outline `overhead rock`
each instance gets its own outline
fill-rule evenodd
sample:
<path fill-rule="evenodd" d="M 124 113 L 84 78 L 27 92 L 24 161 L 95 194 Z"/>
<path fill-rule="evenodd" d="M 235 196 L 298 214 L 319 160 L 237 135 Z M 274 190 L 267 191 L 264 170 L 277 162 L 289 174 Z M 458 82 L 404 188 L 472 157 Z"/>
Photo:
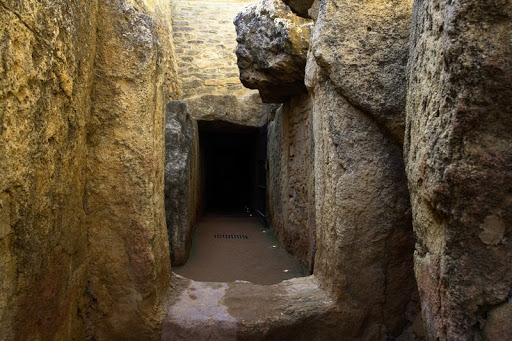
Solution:
<path fill-rule="evenodd" d="M 261 99 L 257 92 L 254 92 L 239 98 L 234 95 L 206 95 L 188 98 L 184 101 L 192 118 L 196 120 L 214 121 L 215 120 L 223 121 L 246 126 L 260 127 L 266 124 L 272 116 L 276 109 L 276 105 L 266 104 L 262 103 Z"/>
<path fill-rule="evenodd" d="M 302 17 L 309 18 L 308 10 L 310 9 L 313 4 L 314 0 L 283 0 L 292 10 L 293 12 Z"/>
<path fill-rule="evenodd" d="M 408 55 L 408 44 L 412 6 L 412 0 L 386 1 L 348 1 L 326 0 L 321 2 L 318 18 L 312 37 L 312 50 L 319 65 L 325 70 L 338 92 L 352 104 L 371 116 L 388 130 L 399 140 L 403 140 L 405 113 L 405 71 Z"/>
<path fill-rule="evenodd" d="M 246 7 L 234 20 L 236 28 L 238 44 L 235 51 L 237 55 L 237 61 L 240 72 L 240 79 L 246 87 L 259 90 L 263 102 L 270 103 L 281 103 L 291 97 L 305 92 L 304 79 L 307 51 L 309 47 L 309 40 L 312 21 L 298 16 L 280 0 L 263 0 L 257 4 Z"/>
<path fill-rule="evenodd" d="M 406 167 L 414 215 L 414 226 L 417 242 L 415 257 L 415 271 L 422 301 L 423 314 L 428 340 L 512 340 L 511 304 L 512 286 L 512 100 L 512 7 L 510 1 L 438 0 L 416 2 L 413 17 L 413 28 L 408 73 L 407 125 L 405 147 Z"/>
<path fill-rule="evenodd" d="M 173 266 L 183 265 L 187 261 L 192 241 L 193 227 L 196 213 L 194 209 L 197 205 L 198 195 L 198 176 L 196 172 L 198 168 L 197 155 L 197 122 L 191 119 L 185 103 L 181 101 L 173 101 L 167 104 L 166 116 L 165 148 L 166 152 L 165 163 L 165 196 L 166 220 L 170 246 L 171 261 Z"/>

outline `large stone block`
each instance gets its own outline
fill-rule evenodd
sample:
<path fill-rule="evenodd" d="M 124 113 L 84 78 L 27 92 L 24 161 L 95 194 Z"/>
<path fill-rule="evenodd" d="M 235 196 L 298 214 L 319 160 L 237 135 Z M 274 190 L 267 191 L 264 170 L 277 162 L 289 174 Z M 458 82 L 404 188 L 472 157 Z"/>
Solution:
<path fill-rule="evenodd" d="M 164 210 L 164 120 L 166 99 L 164 92 L 166 50 L 163 50 L 158 20 L 146 14 L 146 9 L 138 3 L 133 5 L 123 0 L 118 0 L 99 3 L 98 42 L 95 64 L 95 82 L 93 90 L 93 107 L 88 130 L 88 140 L 87 181 L 84 207 L 87 215 L 89 254 L 89 293 L 92 303 L 89 315 L 92 332 L 97 339 L 112 340 L 150 340 L 157 338 L 159 318 L 163 312 L 160 307 L 170 288 L 170 270 L 169 249 Z"/>
<path fill-rule="evenodd" d="M 415 269 L 422 302 L 422 307 L 428 338 L 434 340 L 512 340 L 512 325 L 509 318 L 512 289 L 512 243 L 512 118 L 512 4 L 508 1 L 453 1 L 415 1 L 408 72 L 407 121 L 405 156 L 414 216 L 414 225 L 417 241 L 415 256 Z"/>
<path fill-rule="evenodd" d="M 263 102 L 270 103 L 281 103 L 293 96 L 305 93 L 304 79 L 307 51 L 309 47 L 309 39 L 312 22 L 296 15 L 280 0 L 263 0 L 257 4 L 246 7 L 234 20 L 237 32 L 237 40 L 238 44 L 235 51 L 237 56 L 240 73 L 240 79 L 246 87 L 259 90 Z"/>
<path fill-rule="evenodd" d="M 190 250 L 198 200 L 198 139 L 197 122 L 191 119 L 184 101 L 173 101 L 167 104 L 165 142 L 166 153 L 165 164 L 165 196 L 166 220 L 170 246 L 171 261 L 174 266 L 182 265 L 187 261 Z"/>
<path fill-rule="evenodd" d="M 316 253 L 314 273 L 339 301 L 343 314 L 344 336 L 348 339 L 382 340 L 387 337 L 399 335 L 408 322 L 406 312 L 416 309 L 414 302 L 416 291 L 412 265 L 414 245 L 409 198 L 404 170 L 401 147 L 382 133 L 377 125 L 366 115 L 354 107 L 336 91 L 330 80 L 316 86 L 313 112 L 315 159 L 316 237 Z"/>
<path fill-rule="evenodd" d="M 66 340 L 87 338 L 85 322 L 88 303 L 86 294 L 87 276 L 87 234 L 83 204 L 85 178 L 86 136 L 86 123 L 90 113 L 97 10 L 97 1 L 23 0 L 0 1 L 0 340 Z"/>
<path fill-rule="evenodd" d="M 242 97 L 238 97 L 234 95 L 202 95 L 189 98 L 185 100 L 189 112 L 192 118 L 196 120 L 213 121 L 223 121 L 245 126 L 261 127 L 268 123 L 276 109 L 276 105 L 264 104 L 257 92 L 251 92 Z"/>
<path fill-rule="evenodd" d="M 330 78 L 339 94 L 343 96 L 353 105 L 375 119 L 377 123 L 386 129 L 399 141 L 403 140 L 405 116 L 405 100 L 406 92 L 405 71 L 408 55 L 408 43 L 413 0 L 385 1 L 348 1 L 326 0 L 321 3 L 312 39 L 312 50 L 317 62 Z"/>
<path fill-rule="evenodd" d="M 364 71 L 376 50 L 367 50 L 360 46 L 362 28 L 368 34 L 366 17 L 373 17 L 374 22 L 386 21 L 379 10 L 379 4 L 366 8 L 368 12 L 361 13 L 357 3 L 322 1 L 312 37 L 312 46 L 306 68 L 306 83 L 313 96 L 313 127 L 315 164 L 314 168 L 315 188 L 316 253 L 314 273 L 339 302 L 342 313 L 342 338 L 349 340 L 382 340 L 399 336 L 416 338 L 422 331 L 412 326 L 421 325 L 413 267 L 414 238 L 412 229 L 409 196 L 404 168 L 401 144 L 397 135 L 383 129 L 383 123 L 375 113 L 384 110 L 374 98 L 384 96 L 386 89 L 370 89 L 369 84 L 378 82 L 382 74 Z M 338 72 L 347 65 L 347 58 L 351 59 L 353 74 L 345 74 L 346 84 L 350 83 L 350 91 L 360 96 L 366 96 L 374 103 L 363 110 L 350 94 L 341 92 Z M 401 50 L 402 37 L 389 37 L 389 44 L 397 49 L 393 54 Z M 405 106 L 404 97 L 394 99 L 397 108 Z M 354 6 L 350 12 L 337 11 L 348 6 Z M 394 84 L 398 88 L 404 88 L 404 84 Z M 383 31 L 392 29 L 384 25 Z"/>

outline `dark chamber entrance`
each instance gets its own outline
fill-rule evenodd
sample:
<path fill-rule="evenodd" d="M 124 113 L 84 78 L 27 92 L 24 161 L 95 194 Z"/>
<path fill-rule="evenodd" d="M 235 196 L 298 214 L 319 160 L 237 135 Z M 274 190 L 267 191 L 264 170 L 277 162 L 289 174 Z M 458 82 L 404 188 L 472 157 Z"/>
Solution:
<path fill-rule="evenodd" d="M 266 145 L 267 139 L 266 128 L 255 128 L 236 125 L 218 121 L 198 121 L 201 171 L 201 210 L 203 214 L 197 221 L 189 259 L 183 266 L 173 267 L 173 271 L 180 275 L 197 281 L 216 282 L 230 282 L 241 280 L 263 285 L 275 284 L 288 279 L 308 275 L 307 271 L 297 259 L 278 246 L 278 242 L 272 232 L 262 225 L 266 214 Z"/>
<path fill-rule="evenodd" d="M 258 206 L 264 205 L 258 195 L 260 191 L 261 179 L 266 177 L 264 170 L 258 169 L 258 153 L 261 149 L 260 129 L 256 128 L 237 125 L 219 121 L 210 122 L 206 121 L 199 121 L 199 140 L 201 149 L 203 189 L 203 210 L 208 213 L 223 214 L 248 214 L 256 214 Z M 264 141 L 266 142 L 266 135 Z"/>

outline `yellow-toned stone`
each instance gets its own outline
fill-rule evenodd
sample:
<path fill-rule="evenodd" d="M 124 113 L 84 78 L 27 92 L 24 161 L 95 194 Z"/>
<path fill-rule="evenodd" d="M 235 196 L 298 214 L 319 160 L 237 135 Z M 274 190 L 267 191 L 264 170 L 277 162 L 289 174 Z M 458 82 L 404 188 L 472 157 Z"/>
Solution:
<path fill-rule="evenodd" d="M 254 1 L 248 0 L 218 0 L 214 1 L 196 0 L 186 1 L 175 1 L 173 5 L 174 16 L 173 21 L 174 37 L 179 67 L 178 74 L 180 79 L 188 79 L 183 84 L 183 92 L 184 98 L 206 94 L 219 95 L 229 94 L 241 97 L 251 91 L 244 88 L 238 78 L 231 75 L 238 74 L 238 70 L 236 58 L 234 51 L 236 44 L 236 34 L 233 19 L 242 8 Z"/>

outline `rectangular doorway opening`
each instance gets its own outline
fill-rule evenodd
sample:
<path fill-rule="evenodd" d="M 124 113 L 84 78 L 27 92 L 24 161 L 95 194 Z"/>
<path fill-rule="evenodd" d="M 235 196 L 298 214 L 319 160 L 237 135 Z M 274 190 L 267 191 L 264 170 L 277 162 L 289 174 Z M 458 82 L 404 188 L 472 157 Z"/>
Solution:
<path fill-rule="evenodd" d="M 259 161 L 261 150 L 260 128 L 250 127 L 219 121 L 198 121 L 202 180 L 202 209 L 203 213 L 226 215 L 257 215 L 258 208 L 265 207 L 266 196 L 260 194 L 266 178 L 265 170 L 261 169 Z M 264 216 L 267 212 L 261 212 Z"/>

